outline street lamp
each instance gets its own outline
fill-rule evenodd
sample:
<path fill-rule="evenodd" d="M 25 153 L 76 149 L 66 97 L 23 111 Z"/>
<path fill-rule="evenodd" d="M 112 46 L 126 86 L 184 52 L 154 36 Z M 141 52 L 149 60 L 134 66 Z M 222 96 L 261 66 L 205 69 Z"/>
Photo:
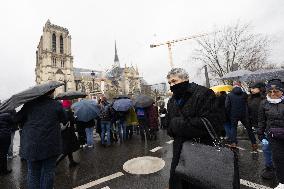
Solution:
<path fill-rule="evenodd" d="M 92 86 L 94 92 L 94 88 L 95 82 L 94 84 L 95 80 L 95 75 L 96 75 L 94 71 L 91 72 L 91 73 L 93 88 Z"/>

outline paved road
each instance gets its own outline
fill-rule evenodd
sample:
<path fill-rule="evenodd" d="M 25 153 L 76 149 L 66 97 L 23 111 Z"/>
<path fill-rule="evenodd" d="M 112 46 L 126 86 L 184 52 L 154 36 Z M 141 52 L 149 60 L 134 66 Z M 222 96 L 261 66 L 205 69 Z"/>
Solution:
<path fill-rule="evenodd" d="M 165 131 L 161 130 L 157 141 L 142 142 L 138 136 L 134 136 L 131 140 L 121 144 L 118 143 L 108 148 L 104 148 L 99 144 L 99 140 L 97 136 L 95 138 L 96 144 L 94 149 L 87 149 L 81 150 L 75 153 L 75 159 L 81 163 L 78 167 L 70 169 L 68 166 L 68 160 L 64 160 L 58 167 L 56 171 L 55 189 L 70 189 L 74 188 L 79 189 L 83 189 L 87 188 L 85 184 L 89 183 L 88 187 L 94 189 L 162 189 L 167 188 L 171 158 L 172 158 L 172 144 L 165 143 L 172 139 L 167 136 Z M 250 153 L 250 146 L 248 141 L 244 140 L 240 141 L 241 148 L 240 152 L 240 173 L 243 184 L 241 188 L 244 189 L 254 188 L 263 189 L 268 189 L 273 187 L 276 185 L 275 181 L 264 181 L 259 176 L 263 167 L 263 160 L 262 153 L 256 154 Z M 155 156 L 163 159 L 166 163 L 165 167 L 159 172 L 148 175 L 138 176 L 140 175 L 132 175 L 125 172 L 122 167 L 125 162 L 133 158 L 139 157 L 142 156 Z M 8 162 L 13 170 L 12 174 L 8 176 L 0 178 L 0 189 L 26 189 L 26 163 L 20 161 L 19 157 L 18 157 Z M 154 152 L 149 151 L 157 147 L 162 147 L 162 148 Z M 16 138 L 16 147 L 18 144 L 18 138 Z M 252 187 L 244 186 L 246 185 L 250 185 Z"/>

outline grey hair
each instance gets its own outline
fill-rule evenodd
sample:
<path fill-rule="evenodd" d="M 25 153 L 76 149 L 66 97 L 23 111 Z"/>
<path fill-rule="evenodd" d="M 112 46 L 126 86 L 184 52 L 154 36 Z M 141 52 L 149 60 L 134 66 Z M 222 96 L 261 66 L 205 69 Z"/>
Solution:
<path fill-rule="evenodd" d="M 189 80 L 189 76 L 186 70 L 182 68 L 173 68 L 168 72 L 167 77 L 168 80 L 171 76 L 176 76 L 180 78 L 181 79 L 185 80 Z"/>

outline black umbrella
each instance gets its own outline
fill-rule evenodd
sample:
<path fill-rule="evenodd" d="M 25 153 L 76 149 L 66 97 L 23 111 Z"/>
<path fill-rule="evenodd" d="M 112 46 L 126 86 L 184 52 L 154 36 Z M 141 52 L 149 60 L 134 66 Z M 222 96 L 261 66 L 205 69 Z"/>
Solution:
<path fill-rule="evenodd" d="M 60 100 L 71 100 L 80 98 L 84 98 L 88 95 L 84 92 L 76 91 L 69 91 L 67 92 L 61 93 L 57 95 L 55 99 Z"/>
<path fill-rule="evenodd" d="M 140 95 L 136 97 L 134 101 L 134 106 L 138 108 L 144 108 L 149 107 L 154 103 L 154 99 L 148 96 L 144 95 Z"/>
<path fill-rule="evenodd" d="M 65 84 L 55 81 L 51 81 L 44 84 L 37 85 L 21 92 L 13 95 L 7 100 L 0 105 L 0 112 L 10 111 L 13 110 L 18 107 L 43 95 Z"/>

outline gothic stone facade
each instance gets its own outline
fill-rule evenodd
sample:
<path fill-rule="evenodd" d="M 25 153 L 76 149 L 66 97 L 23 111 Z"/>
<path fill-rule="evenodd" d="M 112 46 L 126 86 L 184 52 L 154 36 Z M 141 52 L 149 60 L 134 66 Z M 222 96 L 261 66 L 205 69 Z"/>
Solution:
<path fill-rule="evenodd" d="M 115 42 L 115 54 L 114 65 L 110 71 L 94 71 L 95 74 L 91 75 L 93 70 L 89 69 L 73 68 L 73 57 L 71 51 L 71 37 L 67 29 L 53 24 L 52 25 L 48 19 L 43 29 L 43 34 L 38 45 L 36 53 L 36 67 L 35 71 L 36 75 L 36 83 L 39 84 L 52 80 L 63 82 L 66 84 L 56 90 L 56 94 L 66 91 L 75 90 L 83 91 L 90 95 L 90 96 L 98 94 L 105 94 L 110 97 L 120 94 L 136 94 L 141 92 L 141 79 L 137 68 L 124 66 L 124 68 L 120 67 L 116 44 Z"/>
<path fill-rule="evenodd" d="M 41 37 L 37 48 L 36 55 L 36 67 L 35 71 L 36 75 L 36 83 L 41 84 L 51 80 L 63 82 L 65 85 L 57 89 L 56 92 L 57 93 L 70 90 L 75 90 L 75 85 L 73 69 L 73 57 L 71 51 L 71 37 L 67 29 L 50 23 L 49 19 L 45 25 L 43 29 L 43 33 Z"/>

